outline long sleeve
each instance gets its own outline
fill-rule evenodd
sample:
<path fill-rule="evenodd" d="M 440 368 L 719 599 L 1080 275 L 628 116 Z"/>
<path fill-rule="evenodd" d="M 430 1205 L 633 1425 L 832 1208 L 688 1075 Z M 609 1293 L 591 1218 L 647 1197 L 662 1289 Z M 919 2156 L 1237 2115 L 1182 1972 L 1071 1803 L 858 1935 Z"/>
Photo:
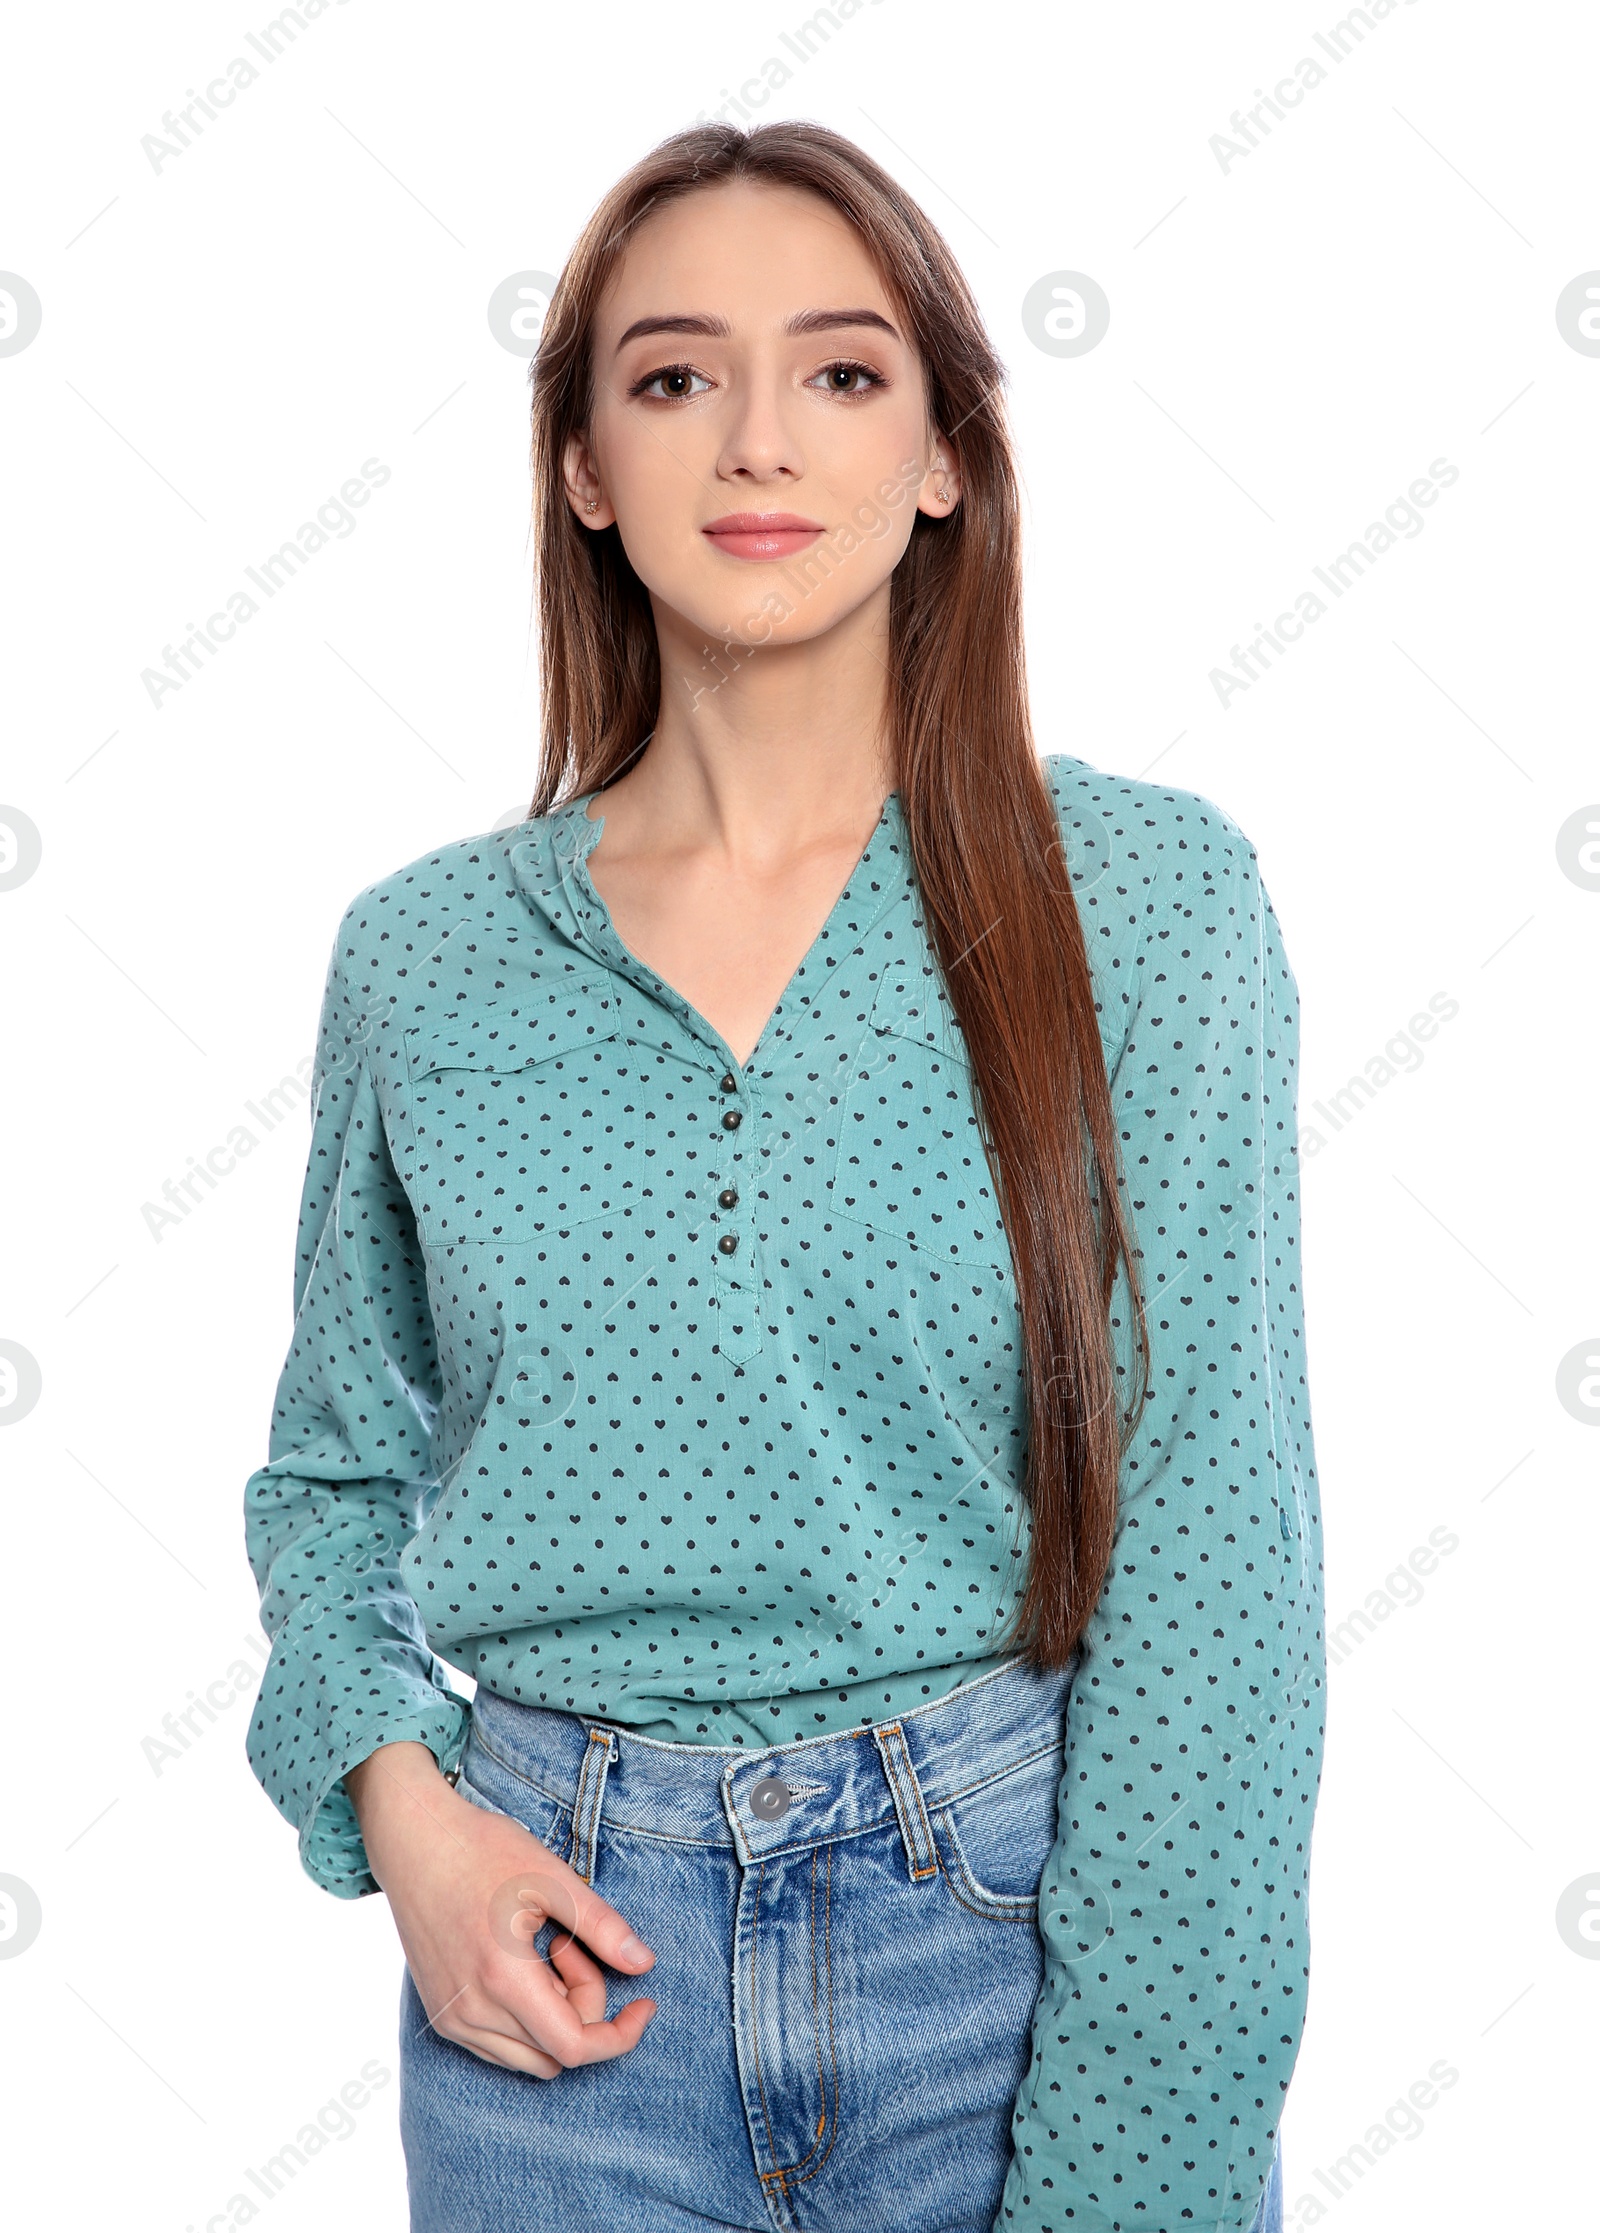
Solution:
<path fill-rule="evenodd" d="M 1320 1516 L 1306 1375 L 1297 1166 L 1298 993 L 1252 846 L 1210 802 L 1189 797 L 1181 841 L 1157 847 L 1128 1034 L 1110 1075 L 1126 1198 L 1137 1237 L 1151 1348 L 1150 1397 L 1122 1464 L 1117 1547 L 1071 1692 L 1056 1846 L 1040 1890 L 1046 1962 L 996 2233 L 1114 2233 L 1249 2228 L 1259 2203 L 1306 2014 L 1310 1834 L 1321 1775 L 1325 1662 Z M 1112 1302 L 1122 1385 L 1132 1358 L 1125 1282 Z"/>
<path fill-rule="evenodd" d="M 341 1898 L 377 1891 L 342 1775 L 384 1743 L 411 1738 L 427 1744 L 447 1771 L 459 1762 L 469 1711 L 426 1642 L 419 1613 L 402 1580 L 398 1561 L 435 1495 L 428 1454 L 440 1394 L 433 1328 L 410 1205 L 394 1169 L 369 1063 L 367 1025 L 342 977 L 348 916 L 329 968 L 314 1069 L 312 1138 L 301 1206 L 292 1339 L 278 1385 L 266 1463 L 249 1478 L 245 1493 L 246 1547 L 261 1594 L 261 1621 L 272 1645 L 246 1741 L 251 1767 L 279 1810 L 298 1829 L 301 1862 L 315 1882 Z"/>

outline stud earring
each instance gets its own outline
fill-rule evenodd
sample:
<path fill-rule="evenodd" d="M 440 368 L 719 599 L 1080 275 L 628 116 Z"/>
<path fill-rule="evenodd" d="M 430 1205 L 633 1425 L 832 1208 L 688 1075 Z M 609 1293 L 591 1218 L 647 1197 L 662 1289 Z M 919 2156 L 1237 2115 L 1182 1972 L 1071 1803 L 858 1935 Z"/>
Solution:
<path fill-rule="evenodd" d="M 587 502 L 586 509 L 591 513 L 598 509 L 598 500 L 590 498 Z"/>

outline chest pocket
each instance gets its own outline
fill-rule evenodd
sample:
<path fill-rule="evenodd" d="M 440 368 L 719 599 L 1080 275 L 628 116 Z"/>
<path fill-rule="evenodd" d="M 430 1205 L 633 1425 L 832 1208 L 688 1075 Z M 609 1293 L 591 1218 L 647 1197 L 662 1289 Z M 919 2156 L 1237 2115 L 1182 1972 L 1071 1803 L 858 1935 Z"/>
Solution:
<path fill-rule="evenodd" d="M 843 1096 L 831 1192 L 832 1212 L 879 1233 L 898 1237 L 936 1260 L 1012 1270 L 1011 1252 L 977 1118 L 969 1056 L 952 1007 L 937 977 L 914 964 L 889 966 L 882 975 L 866 1035 Z"/>
<path fill-rule="evenodd" d="M 441 1028 L 413 1027 L 405 1032 L 413 1144 L 411 1191 L 421 1239 L 436 1246 L 475 1241 L 508 1244 L 534 1240 L 624 1209 L 648 1188 L 639 1071 L 619 1037 L 620 1006 L 604 978 L 533 989 L 515 1001 L 479 1007 Z"/>

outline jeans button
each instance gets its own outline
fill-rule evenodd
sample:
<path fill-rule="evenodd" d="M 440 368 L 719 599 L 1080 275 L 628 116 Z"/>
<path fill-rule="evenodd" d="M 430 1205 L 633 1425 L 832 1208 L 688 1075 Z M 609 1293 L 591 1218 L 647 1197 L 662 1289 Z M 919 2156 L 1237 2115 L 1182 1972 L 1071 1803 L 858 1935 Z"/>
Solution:
<path fill-rule="evenodd" d="M 777 1819 L 787 1811 L 790 1804 L 790 1794 L 786 1784 L 781 1778 L 767 1777 L 757 1782 L 750 1794 L 750 1810 L 759 1818 L 765 1820 Z"/>

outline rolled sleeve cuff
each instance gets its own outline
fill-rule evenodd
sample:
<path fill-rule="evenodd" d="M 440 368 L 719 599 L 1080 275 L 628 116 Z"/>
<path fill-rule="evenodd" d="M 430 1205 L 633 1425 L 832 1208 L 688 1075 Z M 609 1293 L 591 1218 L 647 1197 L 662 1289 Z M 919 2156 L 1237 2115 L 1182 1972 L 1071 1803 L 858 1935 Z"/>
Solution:
<path fill-rule="evenodd" d="M 381 1890 L 370 1868 L 355 1808 L 342 1779 L 346 1773 L 384 1745 L 405 1741 L 423 1742 L 433 1754 L 443 1774 L 451 1774 L 461 1763 L 470 1723 L 471 1703 L 452 1692 L 439 1694 L 434 1704 L 373 1715 L 365 1727 L 330 1732 L 332 1753 L 299 1831 L 299 1855 L 304 1870 L 318 1886 L 339 1898 L 355 1899 Z"/>

